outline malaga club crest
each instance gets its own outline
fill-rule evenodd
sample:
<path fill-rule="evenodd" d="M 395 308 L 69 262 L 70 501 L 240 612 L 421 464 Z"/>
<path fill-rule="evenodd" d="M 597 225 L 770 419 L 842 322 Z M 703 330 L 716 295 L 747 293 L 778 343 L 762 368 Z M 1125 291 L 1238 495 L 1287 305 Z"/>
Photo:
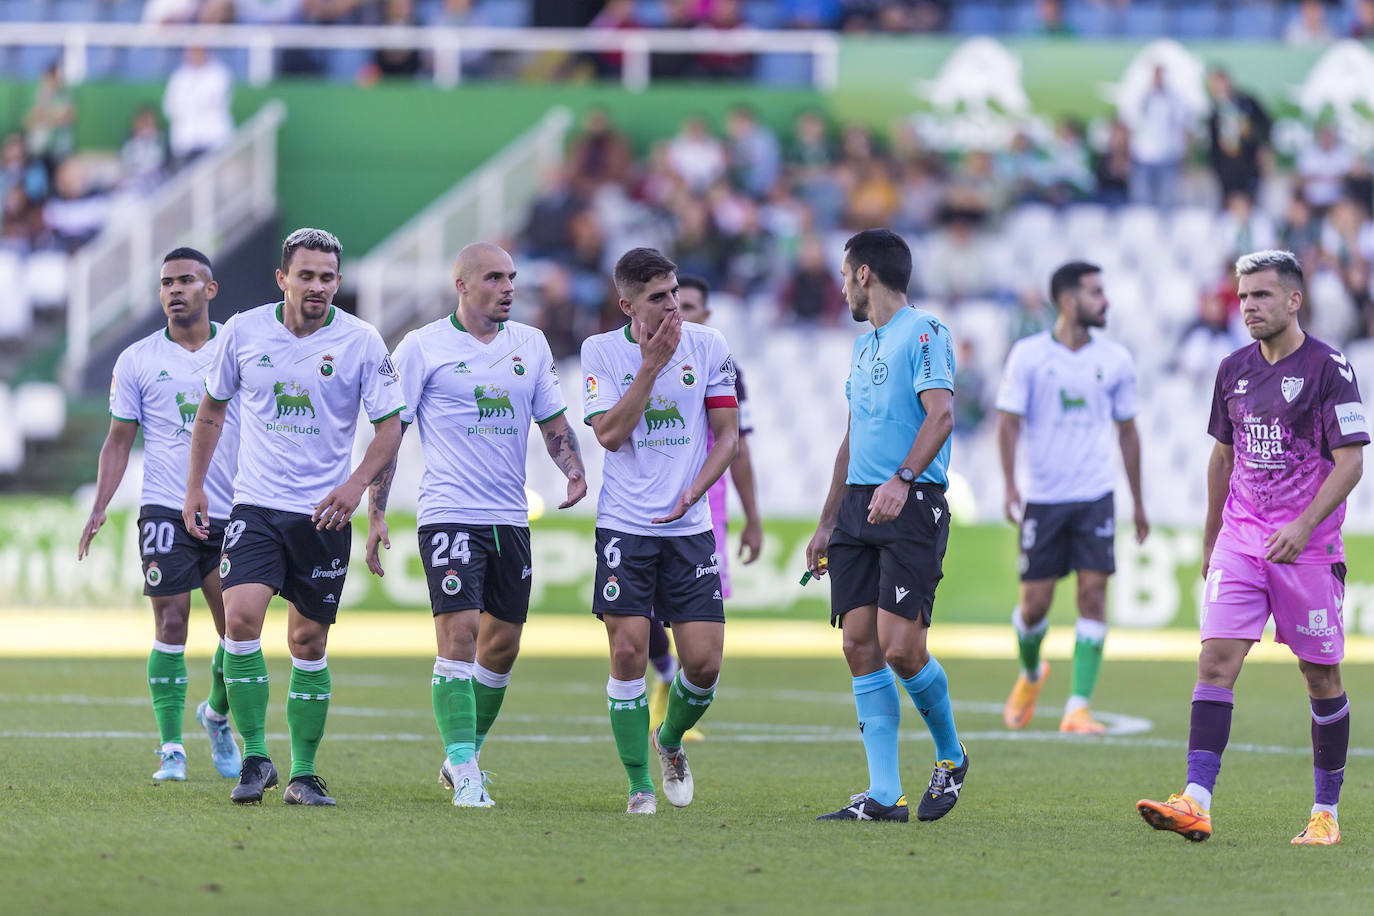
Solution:
<path fill-rule="evenodd" d="M 1283 377 L 1281 384 L 1281 392 L 1286 402 L 1292 403 L 1299 394 L 1304 386 L 1305 378 Z"/>

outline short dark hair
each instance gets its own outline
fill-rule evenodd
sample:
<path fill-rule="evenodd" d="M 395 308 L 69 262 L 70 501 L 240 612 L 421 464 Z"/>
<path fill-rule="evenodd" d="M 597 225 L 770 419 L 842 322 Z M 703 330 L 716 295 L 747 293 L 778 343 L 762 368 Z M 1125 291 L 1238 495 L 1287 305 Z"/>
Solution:
<path fill-rule="evenodd" d="M 213 274 L 213 266 L 208 256 L 196 249 L 189 247 L 178 247 L 167 253 L 162 262 L 164 264 L 176 260 L 189 260 L 197 262 L 203 265 Z"/>
<path fill-rule="evenodd" d="M 845 244 L 846 258 L 854 269 L 866 264 L 882 286 L 906 296 L 912 272 L 912 257 L 910 248 L 900 236 L 891 230 L 878 228 L 861 231 L 850 238 Z"/>
<path fill-rule="evenodd" d="M 677 279 L 680 288 L 690 288 L 698 290 L 702 296 L 703 306 L 709 297 L 710 289 L 708 282 L 704 279 L 695 275 L 678 275 Z"/>
<path fill-rule="evenodd" d="M 300 228 L 291 233 L 284 241 L 282 250 L 281 269 L 284 273 L 288 270 L 292 257 L 297 250 L 303 249 L 335 254 L 337 265 L 341 260 L 342 245 L 334 235 L 322 229 Z"/>
<path fill-rule="evenodd" d="M 677 265 L 656 249 L 640 247 L 632 249 L 624 254 L 617 262 L 614 271 L 614 282 L 621 297 L 631 299 L 640 292 L 646 284 L 658 277 L 676 273 Z"/>
<path fill-rule="evenodd" d="M 1236 260 L 1235 271 L 1237 278 L 1273 269 L 1281 282 L 1292 288 L 1300 290 L 1304 287 L 1304 271 L 1300 260 L 1293 252 L 1284 250 L 1264 250 L 1243 255 Z"/>
<path fill-rule="evenodd" d="M 1101 272 L 1100 266 L 1084 261 L 1073 261 L 1065 264 L 1056 269 L 1050 279 L 1050 301 L 1057 306 L 1059 296 L 1063 293 L 1077 290 L 1083 277 Z"/>

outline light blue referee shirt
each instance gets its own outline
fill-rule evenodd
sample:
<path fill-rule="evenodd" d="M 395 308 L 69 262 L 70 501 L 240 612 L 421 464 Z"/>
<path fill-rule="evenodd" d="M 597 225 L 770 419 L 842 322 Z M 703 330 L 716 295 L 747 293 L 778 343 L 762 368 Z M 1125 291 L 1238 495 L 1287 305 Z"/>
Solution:
<path fill-rule="evenodd" d="M 846 392 L 850 407 L 850 438 L 847 483 L 851 485 L 880 485 L 894 476 L 908 454 L 927 413 L 918 395 L 927 389 L 942 388 L 953 391 L 955 364 L 952 336 L 948 328 L 927 311 L 909 307 L 899 310 L 884 327 L 869 332 L 855 341 Z M 947 438 L 935 458 L 916 480 L 922 482 L 946 487 L 951 444 Z"/>

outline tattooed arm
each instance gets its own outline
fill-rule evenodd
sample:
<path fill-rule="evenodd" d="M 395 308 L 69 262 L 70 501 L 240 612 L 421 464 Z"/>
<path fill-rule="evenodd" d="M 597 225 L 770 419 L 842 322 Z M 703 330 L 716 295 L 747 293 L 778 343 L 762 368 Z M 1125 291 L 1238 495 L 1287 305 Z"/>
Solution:
<path fill-rule="evenodd" d="M 379 545 L 390 550 L 389 529 L 384 517 L 397 465 L 397 458 L 393 457 L 389 463 L 374 477 L 369 486 L 368 533 L 366 544 L 366 560 L 369 571 L 380 577 L 385 575 L 379 556 Z M 402 437 L 410 425 L 402 423 Z"/>
<path fill-rule="evenodd" d="M 540 428 L 550 457 L 568 479 L 567 498 L 558 508 L 563 509 L 570 507 L 585 497 L 587 490 L 585 473 L 576 436 L 563 411 L 555 416 L 541 423 Z"/>

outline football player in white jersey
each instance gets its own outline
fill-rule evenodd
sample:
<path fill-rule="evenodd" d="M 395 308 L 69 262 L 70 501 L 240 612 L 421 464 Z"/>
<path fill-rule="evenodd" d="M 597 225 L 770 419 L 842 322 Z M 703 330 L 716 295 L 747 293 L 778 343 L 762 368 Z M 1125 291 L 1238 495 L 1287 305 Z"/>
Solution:
<path fill-rule="evenodd" d="M 1049 292 L 1059 314 L 1053 329 L 1019 340 L 1010 350 L 996 403 L 999 413 L 998 438 L 1005 483 L 1005 509 L 1008 520 L 1020 527 L 1020 601 L 1011 618 L 1018 642 L 1022 670 L 1003 710 L 1007 728 L 1023 729 L 1030 721 L 1050 668 L 1039 656 L 1056 582 L 1072 570 L 1076 572 L 1078 610 L 1071 693 L 1058 728 L 1067 733 L 1102 734 L 1106 728 L 1091 717 L 1090 702 L 1100 667 L 1107 628 L 1105 613 L 1107 581 L 1114 570 L 1114 495 L 1116 476 L 1112 439 L 1121 452 L 1133 500 L 1136 543 L 1142 543 L 1150 531 L 1141 494 L 1139 435 L 1134 422 L 1136 410 L 1136 377 L 1130 353 L 1121 344 L 1090 332 L 1104 326 L 1108 304 L 1099 266 L 1072 261 L 1054 271 Z M 1031 480 L 1024 504 L 1014 476 L 1017 439 L 1024 436 Z"/>
<path fill-rule="evenodd" d="M 675 264 L 654 249 L 640 248 L 627 252 L 616 264 L 614 279 L 628 323 L 620 329 L 588 338 L 582 348 L 584 418 L 607 453 L 598 505 L 596 534 L 597 568 L 593 610 L 605 623 L 610 641 L 609 716 L 620 757 L 629 779 L 628 813 L 655 813 L 657 804 L 648 768 L 648 744 L 651 737 L 662 767 L 664 793 L 673 806 L 686 806 L 693 798 L 693 777 L 681 745 L 683 734 L 697 723 L 714 697 L 721 661 L 724 617 L 719 560 L 706 494 L 736 456 L 738 433 L 735 369 L 723 335 L 711 328 L 682 321 Z M 645 682 L 651 614 L 673 629 L 681 667 L 673 682 L 664 723 L 649 735 Z"/>
<path fill-rule="evenodd" d="M 221 344 L 220 326 L 209 320 L 209 303 L 218 292 L 209 258 L 196 249 L 178 248 L 165 255 L 160 274 L 159 298 L 167 320 L 165 326 L 127 347 L 117 359 L 110 387 L 111 427 L 100 453 L 94 507 L 80 537 L 78 560 L 86 556 L 92 539 L 106 521 L 105 510 L 123 478 L 138 429 L 144 428 L 144 471 L 138 527 L 145 586 L 153 607 L 155 635 L 147 666 L 148 683 L 161 740 L 159 769 L 153 775 L 154 782 L 186 780 L 186 757 L 181 735 L 188 678 L 185 661 L 191 590 L 201 589 L 221 640 L 213 656 L 210 696 L 198 705 L 196 717 L 210 737 L 213 764 L 223 776 L 237 776 L 242 761 L 227 716 L 229 708 L 223 678 L 224 609 L 218 569 L 220 550 L 237 460 L 238 408 L 231 402 L 225 416 L 225 446 L 209 469 L 205 487 L 214 494 L 219 515 L 208 519 L 208 539 L 192 539 L 180 522 L 192 428 L 203 389 L 205 372 Z"/>
<path fill-rule="evenodd" d="M 564 510 L 584 498 L 588 488 L 576 438 L 569 424 L 551 351 L 541 330 L 510 320 L 516 270 L 509 254 L 494 244 L 479 242 L 463 247 L 455 261 L 454 280 L 459 299 L 456 311 L 407 334 L 394 353 L 407 405 L 401 416 L 404 424 L 418 423 L 425 459 L 418 512 L 420 553 L 426 570 L 438 648 L 431 681 L 434 713 L 446 752 L 439 778 L 454 791 L 453 804 L 460 807 L 490 807 L 493 803 L 484 786 L 476 758 L 503 702 L 528 612 L 533 570 L 525 484 L 530 423 L 537 423 L 550 456 L 568 479 Z M 384 514 L 395 469 L 394 462 L 369 489 L 368 566 L 375 575 L 384 575 L 377 547 L 390 547 Z"/>
<path fill-rule="evenodd" d="M 259 640 L 269 602 L 278 593 L 289 603 L 287 640 L 293 664 L 286 706 L 293 762 L 284 800 L 287 804 L 334 805 L 314 766 L 332 691 L 326 653 L 328 630 L 335 620 L 351 551 L 351 518 L 368 484 L 393 461 L 401 438 L 402 386 L 380 334 L 371 325 L 331 305 L 339 284 L 340 243 L 333 235 L 319 229 L 299 229 L 286 238 L 276 278 L 284 300 L 236 314 L 223 329 L 224 342 L 207 378 L 193 438 L 183 520 L 189 532 L 203 539 L 208 533 L 199 520 L 223 509 L 209 504 L 204 486 L 206 469 L 216 449 L 227 402 L 237 393 L 241 411 L 243 444 L 220 568 L 226 604 L 225 679 L 235 722 L 243 738 L 245 760 L 230 799 L 239 804 L 257 803 L 278 778 L 264 742 L 269 682 Z M 348 473 L 360 407 L 374 426 L 374 435 L 360 464 Z"/>

